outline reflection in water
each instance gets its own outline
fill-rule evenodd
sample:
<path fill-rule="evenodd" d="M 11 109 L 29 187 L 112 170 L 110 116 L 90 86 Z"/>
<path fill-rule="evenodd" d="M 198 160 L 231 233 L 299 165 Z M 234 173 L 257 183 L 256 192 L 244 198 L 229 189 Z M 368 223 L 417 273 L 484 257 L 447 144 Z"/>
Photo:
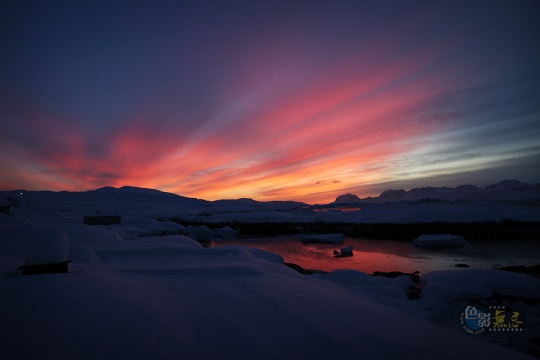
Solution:
<path fill-rule="evenodd" d="M 540 246 L 533 241 L 485 242 L 468 242 L 467 246 L 461 248 L 443 249 L 431 249 L 415 247 L 411 242 L 392 240 L 346 238 L 344 244 L 304 244 L 300 242 L 301 237 L 284 237 L 280 238 L 240 240 L 217 242 L 216 246 L 231 243 L 258 248 L 283 255 L 285 262 L 295 263 L 307 269 L 316 269 L 330 271 L 337 269 L 352 269 L 370 273 L 377 271 L 399 271 L 411 273 L 418 270 L 421 274 L 436 270 L 444 270 L 457 269 L 456 264 L 468 264 L 470 268 L 483 269 L 512 265 L 524 265 L 528 266 L 538 264 L 540 257 Z M 337 258 L 333 256 L 333 251 L 348 246 L 354 246 L 354 257 Z"/>

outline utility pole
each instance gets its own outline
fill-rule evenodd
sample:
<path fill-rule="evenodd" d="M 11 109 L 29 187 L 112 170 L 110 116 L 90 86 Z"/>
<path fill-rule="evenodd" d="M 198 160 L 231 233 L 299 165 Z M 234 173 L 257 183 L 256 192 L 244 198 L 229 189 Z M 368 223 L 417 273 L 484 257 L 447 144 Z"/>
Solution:
<path fill-rule="evenodd" d="M 26 198 L 27 211 L 29 208 L 29 197 L 27 192 L 26 194 L 22 192 L 20 194 L 21 196 L 25 196 Z"/>

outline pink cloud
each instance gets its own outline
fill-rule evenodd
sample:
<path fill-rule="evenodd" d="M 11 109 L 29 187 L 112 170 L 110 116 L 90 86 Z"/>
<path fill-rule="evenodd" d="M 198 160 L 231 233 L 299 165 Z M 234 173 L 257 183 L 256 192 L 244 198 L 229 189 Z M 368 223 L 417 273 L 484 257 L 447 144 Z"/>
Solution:
<path fill-rule="evenodd" d="M 384 61 L 389 42 L 374 42 L 368 53 L 364 51 L 352 52 L 323 64 L 314 62 L 302 69 L 302 62 L 309 58 L 298 49 L 286 44 L 270 46 L 261 54 L 247 56 L 232 73 L 236 75 L 232 87 L 225 90 L 218 104 L 228 104 L 228 108 L 215 108 L 203 112 L 207 117 L 195 124 L 172 105 L 166 110 L 159 110 L 153 103 L 157 97 L 151 96 L 130 114 L 122 126 L 101 126 L 102 133 L 91 131 L 75 119 L 54 114 L 43 108 L 25 113 L 26 128 L 17 130 L 26 140 L 14 145 L 24 166 L 14 166 L 15 161 L 9 161 L 7 165 L 17 167 L 10 179 L 2 179 L 2 187 L 16 186 L 15 181 L 30 188 L 80 190 L 109 185 L 114 186 L 131 185 L 163 189 L 189 196 L 211 199 L 248 196 L 263 200 L 280 199 L 302 199 L 314 202 L 331 201 L 340 190 L 351 183 L 385 177 L 385 167 L 372 165 L 414 147 L 414 141 L 402 141 L 438 131 L 445 126 L 444 121 L 430 118 L 420 121 L 415 117 L 418 111 L 447 90 L 443 84 L 447 70 L 443 69 L 427 76 L 423 74 L 451 51 L 449 46 L 424 52 L 405 53 L 399 57 Z M 164 103 L 173 104 L 175 91 L 163 91 Z M 340 179 L 317 184 L 317 180 L 332 179 L 332 172 Z"/>

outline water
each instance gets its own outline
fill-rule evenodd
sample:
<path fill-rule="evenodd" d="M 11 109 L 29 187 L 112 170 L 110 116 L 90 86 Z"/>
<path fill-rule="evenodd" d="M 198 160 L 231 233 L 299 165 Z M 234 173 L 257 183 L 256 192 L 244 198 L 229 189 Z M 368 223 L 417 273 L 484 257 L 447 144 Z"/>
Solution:
<path fill-rule="evenodd" d="M 297 264 L 307 269 L 316 269 L 328 271 L 339 269 L 352 269 L 370 273 L 377 271 L 400 271 L 409 273 L 418 271 L 423 274 L 436 270 L 451 270 L 459 269 L 455 264 L 466 264 L 473 269 L 489 269 L 512 265 L 521 265 L 530 266 L 540 263 L 540 242 L 531 240 L 519 240 L 491 242 L 482 241 L 478 242 L 468 241 L 467 246 L 461 248 L 441 249 L 434 249 L 422 248 L 413 246 L 412 241 L 371 239 L 346 238 L 343 244 L 301 244 L 301 237 L 289 237 L 224 241 L 214 243 L 215 246 L 230 243 L 258 248 L 283 255 L 285 261 Z M 332 251 L 346 246 L 353 246 L 354 252 L 354 257 L 335 258 Z"/>

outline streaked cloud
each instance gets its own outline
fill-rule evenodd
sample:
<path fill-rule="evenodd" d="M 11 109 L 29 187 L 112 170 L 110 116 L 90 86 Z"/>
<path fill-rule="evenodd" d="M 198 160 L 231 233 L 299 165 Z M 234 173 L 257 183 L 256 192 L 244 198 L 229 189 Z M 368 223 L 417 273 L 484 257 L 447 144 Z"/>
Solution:
<path fill-rule="evenodd" d="M 90 6 L 71 4 L 60 10 L 37 4 L 30 12 L 27 5 L 13 5 L 1 45 L 7 55 L 2 61 L 1 108 L 2 112 L 0 188 L 82 190 L 105 186 L 139 185 L 206 199 L 250 197 L 260 200 L 286 199 L 327 203 L 342 193 L 351 192 L 362 196 L 375 195 L 390 186 L 405 187 L 416 184 L 457 185 L 462 182 L 495 181 L 511 176 L 526 181 L 539 181 L 540 130 L 538 96 L 540 55 L 530 50 L 537 39 L 538 26 L 527 2 L 492 6 L 485 12 L 479 2 L 460 7 L 449 1 L 430 5 L 419 3 L 368 6 L 344 0 L 340 5 L 314 2 L 283 5 L 225 5 L 199 6 L 124 4 L 125 8 L 115 5 L 105 14 L 99 4 Z M 49 19 L 38 11 L 54 12 Z M 508 26 L 501 28 L 496 24 L 504 20 Z"/>

